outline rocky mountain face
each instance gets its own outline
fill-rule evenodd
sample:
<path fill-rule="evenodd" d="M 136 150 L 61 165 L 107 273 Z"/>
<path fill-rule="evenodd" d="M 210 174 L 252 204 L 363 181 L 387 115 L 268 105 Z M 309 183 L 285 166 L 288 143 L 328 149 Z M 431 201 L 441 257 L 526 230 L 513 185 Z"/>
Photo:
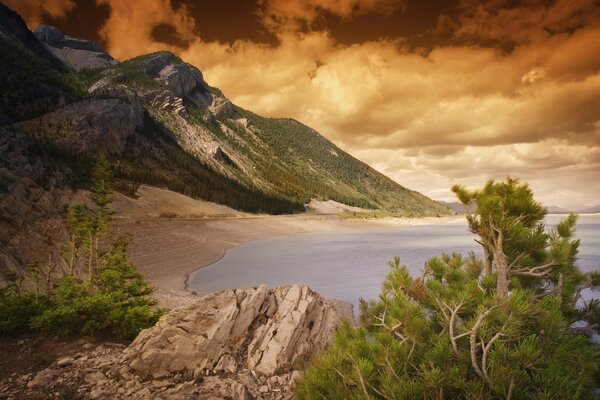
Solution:
<path fill-rule="evenodd" d="M 69 204 L 76 195 L 69 187 L 70 170 L 54 163 L 51 157 L 44 154 L 31 137 L 22 133 L 9 131 L 0 128 L 0 273 L 17 273 L 20 267 L 29 263 L 33 260 L 46 260 L 52 243 L 48 241 L 48 236 L 54 236 L 59 240 L 64 232 L 63 215 Z"/>
<path fill-rule="evenodd" d="M 9 382 L 2 382 L 6 395 L 27 398 L 35 398 L 69 388 L 78 394 L 93 399 L 226 399 L 243 400 L 258 399 L 271 400 L 292 399 L 295 380 L 302 375 L 298 369 L 330 344 L 333 330 L 352 312 L 324 299 L 305 286 L 294 285 L 269 289 L 263 286 L 247 290 L 229 290 L 209 294 L 190 305 L 178 308 L 163 316 L 155 327 L 142 331 L 130 347 L 114 344 L 107 344 L 96 347 L 89 345 L 88 349 L 60 359 L 50 367 L 34 374 L 17 377 Z"/>
<path fill-rule="evenodd" d="M 15 161 L 6 157 L 0 183 L 0 204 L 22 204 L 37 211 L 5 218 L 2 222 L 10 233 L 66 208 L 55 201 L 34 201 L 35 196 L 14 187 L 42 188 L 41 199 L 62 198 L 62 192 L 86 187 L 86 175 L 94 158 L 101 154 L 107 155 L 112 165 L 118 187 L 132 187 L 143 184 L 165 188 L 193 197 L 218 203 L 243 211 L 274 214 L 301 212 L 312 199 L 329 200 L 363 208 L 391 210 L 409 216 L 447 214 L 450 210 L 433 200 L 399 185 L 343 151 L 312 129 L 294 120 L 264 118 L 234 105 L 217 89 L 210 86 L 198 69 L 167 52 L 160 52 L 117 63 L 94 43 L 67 37 L 53 27 L 42 26 L 32 34 L 17 14 L 0 4 L 0 118 L 1 133 L 7 145 L 3 151 L 29 154 L 34 147 L 36 153 Z M 33 245 L 25 240 L 20 251 L 11 248 L 3 238 L 0 249 L 1 257 L 15 264 L 34 261 Z M 26 182 L 22 180 L 23 171 L 34 171 Z M 56 179 L 54 167 L 69 179 Z M 44 169 L 37 168 L 38 159 L 43 159 Z M 2 206 L 7 214 L 11 206 Z M 47 184 L 61 181 L 61 185 Z"/>
<path fill-rule="evenodd" d="M 49 51 L 51 53 L 65 65 L 77 71 L 85 69 L 103 68 L 118 63 L 110 55 L 102 50 L 98 43 L 66 36 L 56 28 L 51 26 L 42 25 L 33 32 L 37 39 L 44 44 Z"/>

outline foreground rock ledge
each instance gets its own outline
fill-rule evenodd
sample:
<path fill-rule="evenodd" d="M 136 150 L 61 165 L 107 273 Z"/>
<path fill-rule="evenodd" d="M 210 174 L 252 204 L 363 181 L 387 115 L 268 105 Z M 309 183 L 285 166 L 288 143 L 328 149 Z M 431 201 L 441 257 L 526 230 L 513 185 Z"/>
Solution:
<path fill-rule="evenodd" d="M 334 331 L 340 322 L 343 314 L 338 308 L 307 287 L 298 285 L 278 287 L 270 290 L 265 285 L 246 290 L 227 290 L 207 295 L 197 302 L 174 310 L 162 317 L 155 327 L 142 331 L 127 350 L 125 356 L 134 370 L 140 373 L 159 375 L 175 372 L 184 372 L 197 377 L 226 371 L 232 373 L 246 369 L 262 375 L 271 375 L 292 369 L 296 365 L 302 365 L 328 345 Z"/>
<path fill-rule="evenodd" d="M 155 327 L 142 331 L 130 347 L 106 342 L 98 347 L 83 343 L 78 350 L 58 360 L 46 369 L 33 374 L 12 377 L 0 383 L 0 398 L 65 398 L 66 393 L 72 397 L 91 399 L 224 399 L 247 400 L 256 399 L 273 400 L 292 399 L 294 382 L 300 375 L 299 368 L 330 343 L 334 330 L 343 318 L 353 319 L 351 304 L 326 300 L 306 286 L 293 285 L 269 289 L 265 286 L 244 290 L 227 290 L 207 295 L 189 304 L 175 309 L 161 318 Z"/>

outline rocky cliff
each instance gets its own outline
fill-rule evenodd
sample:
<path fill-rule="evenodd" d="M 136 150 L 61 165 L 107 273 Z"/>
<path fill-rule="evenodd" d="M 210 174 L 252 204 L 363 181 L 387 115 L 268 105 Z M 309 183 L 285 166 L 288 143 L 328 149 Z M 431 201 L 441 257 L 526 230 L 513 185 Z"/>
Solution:
<path fill-rule="evenodd" d="M 78 71 L 85 69 L 103 68 L 118 63 L 110 55 L 101 49 L 98 43 L 66 36 L 56 28 L 51 26 L 42 25 L 33 32 L 37 39 L 44 44 L 48 51 L 68 67 Z"/>
<path fill-rule="evenodd" d="M 142 331 L 129 347 L 109 343 L 96 347 L 86 344 L 83 350 L 57 360 L 52 366 L 35 374 L 17 377 L 9 382 L 1 382 L 7 396 L 30 398 L 71 388 L 77 395 L 91 399 L 192 399 L 277 400 L 293 398 L 293 384 L 301 375 L 300 368 L 330 344 L 333 332 L 343 319 L 351 316 L 351 306 L 327 301 L 305 286 L 294 285 L 269 289 L 264 286 L 246 290 L 228 290 L 209 294 L 193 303 L 173 310 L 162 318 L 155 327 Z"/>

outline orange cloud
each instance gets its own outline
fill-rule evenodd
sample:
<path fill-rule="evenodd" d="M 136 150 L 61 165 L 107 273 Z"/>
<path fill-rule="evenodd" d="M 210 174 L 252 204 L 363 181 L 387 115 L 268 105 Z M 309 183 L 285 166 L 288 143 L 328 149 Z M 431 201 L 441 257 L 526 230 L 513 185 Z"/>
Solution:
<path fill-rule="evenodd" d="M 68 12 L 74 8 L 76 4 L 73 0 L 46 0 L 42 1 L 36 0 L 2 0 L 6 5 L 18 12 L 25 21 L 30 29 L 35 29 L 42 24 L 43 16 L 46 15 L 56 18 L 64 17 Z"/>
<path fill-rule="evenodd" d="M 445 15 L 440 18 L 440 30 L 449 30 L 457 38 L 467 39 L 480 41 L 485 40 L 495 40 L 506 43 L 520 44 L 524 43 L 539 42 L 559 33 L 571 33 L 581 28 L 598 22 L 600 15 L 600 8 L 596 0 L 558 0 L 550 2 L 543 0 L 531 0 L 515 2 L 508 0 L 460 0 L 456 15 Z"/>
<path fill-rule="evenodd" d="M 317 19 L 324 13 L 328 13 L 339 17 L 346 18 L 363 15 L 369 13 L 377 13 L 385 15 L 391 14 L 394 10 L 403 6 L 404 0 L 305 0 L 301 1 L 279 0 L 258 0 L 259 8 L 258 14 L 264 25 L 269 29 L 273 31 L 296 31 L 302 28 L 306 27 L 310 28 Z"/>
<path fill-rule="evenodd" d="M 112 56 L 118 59 L 125 59 L 142 54 L 162 50 L 169 50 L 176 52 L 183 50 L 176 46 L 158 42 L 153 39 L 151 33 L 156 26 L 163 24 L 171 26 L 182 40 L 194 40 L 195 21 L 184 4 L 175 9 L 170 0 L 127 1 L 117 0 L 96 0 L 98 4 L 108 5 L 110 9 L 110 16 L 101 30 L 100 34 L 108 44 L 108 48 Z"/>

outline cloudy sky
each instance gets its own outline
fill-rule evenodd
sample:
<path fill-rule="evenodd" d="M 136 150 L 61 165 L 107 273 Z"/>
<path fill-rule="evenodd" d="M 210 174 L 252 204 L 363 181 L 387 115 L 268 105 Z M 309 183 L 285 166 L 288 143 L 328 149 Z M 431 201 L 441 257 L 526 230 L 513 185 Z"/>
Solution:
<path fill-rule="evenodd" d="M 51 23 L 70 35 L 99 41 L 112 56 L 120 60 L 167 48 L 201 69 L 208 83 L 221 89 L 235 103 L 262 115 L 294 118 L 312 127 L 355 156 L 408 187 L 440 200 L 453 200 L 449 187 L 455 182 L 477 187 L 491 177 L 502 178 L 508 174 L 528 180 L 543 203 L 577 209 L 600 204 L 600 0 L 492 0 L 486 1 L 464 0 L 157 0 L 132 1 L 116 0 L 1 0 L 22 14 L 31 29 L 42 23 Z"/>

